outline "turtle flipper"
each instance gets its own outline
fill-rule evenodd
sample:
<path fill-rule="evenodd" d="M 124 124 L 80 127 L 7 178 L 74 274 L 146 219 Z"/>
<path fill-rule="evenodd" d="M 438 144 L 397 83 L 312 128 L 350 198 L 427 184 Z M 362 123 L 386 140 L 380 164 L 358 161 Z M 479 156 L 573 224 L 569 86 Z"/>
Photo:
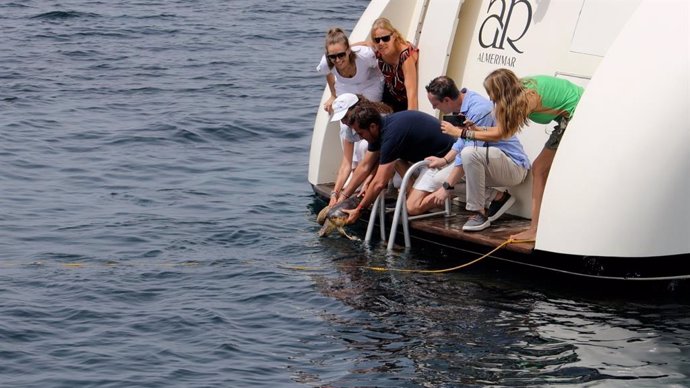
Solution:
<path fill-rule="evenodd" d="M 359 238 L 355 236 L 351 236 L 347 234 L 347 233 L 341 225 L 339 228 L 338 226 L 338 230 L 340 233 L 342 235 L 353 241 L 360 241 L 360 239 Z"/>
<path fill-rule="evenodd" d="M 322 227 L 318 233 L 319 237 L 323 237 L 331 233 L 335 226 L 329 221 L 331 220 L 325 220 Z"/>
<path fill-rule="evenodd" d="M 329 211 L 331 208 L 330 206 L 326 206 L 318 213 L 317 218 L 317 222 L 322 225 L 323 225 L 325 221 Z"/>

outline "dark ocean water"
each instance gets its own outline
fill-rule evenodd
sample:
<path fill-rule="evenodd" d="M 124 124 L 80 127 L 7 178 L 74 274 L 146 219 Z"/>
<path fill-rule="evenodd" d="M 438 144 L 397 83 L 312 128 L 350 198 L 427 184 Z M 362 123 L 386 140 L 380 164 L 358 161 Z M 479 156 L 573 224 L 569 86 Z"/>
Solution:
<path fill-rule="evenodd" d="M 368 249 L 341 238 L 318 239 L 314 211 L 323 204 L 313 196 L 306 178 L 311 127 L 325 81 L 313 70 L 320 59 L 325 29 L 337 25 L 351 30 L 368 1 L 348 0 L 330 4 L 301 0 L 118 1 L 30 0 L 0 2 L 0 233 L 0 387 L 190 387 L 325 386 L 442 387 L 496 385 L 684 386 L 690 383 L 690 311 L 686 300 L 672 293 L 660 295 L 620 294 L 611 297 L 606 287 L 584 283 L 564 284 L 489 266 L 478 266 L 465 272 L 434 276 L 371 272 L 350 268 L 358 264 L 428 267 L 452 262 L 443 251 L 421 247 L 399 258 L 387 257 L 379 246 Z M 317 271 L 296 271 L 291 265 L 318 267 Z"/>

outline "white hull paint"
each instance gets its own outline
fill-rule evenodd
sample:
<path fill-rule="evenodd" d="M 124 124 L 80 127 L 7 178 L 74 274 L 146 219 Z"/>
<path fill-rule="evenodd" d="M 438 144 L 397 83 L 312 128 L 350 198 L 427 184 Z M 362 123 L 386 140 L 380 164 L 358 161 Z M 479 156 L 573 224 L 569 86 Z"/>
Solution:
<path fill-rule="evenodd" d="M 624 257 L 673 255 L 690 253 L 690 112 L 688 66 L 689 7 L 686 1 L 643 2 L 623 29 L 590 81 L 556 155 L 545 193 L 536 248 L 543 250 L 571 254 Z"/>
<path fill-rule="evenodd" d="M 352 43 L 366 39 L 371 24 L 377 17 L 385 16 L 420 48 L 419 77 L 419 109 L 438 116 L 428 103 L 424 86 L 437 75 L 448 74 L 460 85 L 484 94 L 482 81 L 490 71 L 502 67 L 510 68 L 519 76 L 546 74 L 563 77 L 584 86 L 586 90 L 556 156 L 546 189 L 536 249 L 567 254 L 624 257 L 639 257 L 690 254 L 690 165 L 688 116 L 690 107 L 688 72 L 689 4 L 684 0 L 643 1 L 635 0 L 509 0 L 501 1 L 479 0 L 372 0 L 350 35 Z M 309 183 L 316 185 L 334 181 L 342 151 L 336 124 L 328 124 L 328 114 L 318 108 L 310 152 Z M 541 150 L 551 126 L 532 123 L 519 135 L 532 161 Z M 531 203 L 531 176 L 524 184 L 510 189 L 519 199 L 510 213 L 529 218 Z"/>

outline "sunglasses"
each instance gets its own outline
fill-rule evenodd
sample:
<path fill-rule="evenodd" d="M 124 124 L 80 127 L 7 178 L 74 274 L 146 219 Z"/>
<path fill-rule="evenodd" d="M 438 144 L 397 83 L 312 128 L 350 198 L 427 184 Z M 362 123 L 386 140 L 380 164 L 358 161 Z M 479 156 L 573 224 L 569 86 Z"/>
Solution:
<path fill-rule="evenodd" d="M 379 37 L 375 37 L 373 38 L 374 42 L 378 44 L 379 43 L 382 41 L 385 42 L 389 42 L 392 35 L 393 34 L 389 34 L 389 35 Z"/>
<path fill-rule="evenodd" d="M 344 58 L 347 54 L 347 52 L 339 52 L 341 53 L 332 54 L 328 54 L 327 57 L 329 59 L 332 61 L 335 61 L 336 59 L 340 59 Z"/>

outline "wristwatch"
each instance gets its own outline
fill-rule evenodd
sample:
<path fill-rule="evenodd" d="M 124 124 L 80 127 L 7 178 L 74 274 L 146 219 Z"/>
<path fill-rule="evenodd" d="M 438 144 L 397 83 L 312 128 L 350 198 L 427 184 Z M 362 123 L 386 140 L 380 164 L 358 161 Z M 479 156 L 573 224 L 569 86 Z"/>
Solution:
<path fill-rule="evenodd" d="M 451 186 L 449 183 L 444 181 L 442 185 L 442 186 L 445 190 L 449 191 L 454 189 L 454 186 Z"/>

